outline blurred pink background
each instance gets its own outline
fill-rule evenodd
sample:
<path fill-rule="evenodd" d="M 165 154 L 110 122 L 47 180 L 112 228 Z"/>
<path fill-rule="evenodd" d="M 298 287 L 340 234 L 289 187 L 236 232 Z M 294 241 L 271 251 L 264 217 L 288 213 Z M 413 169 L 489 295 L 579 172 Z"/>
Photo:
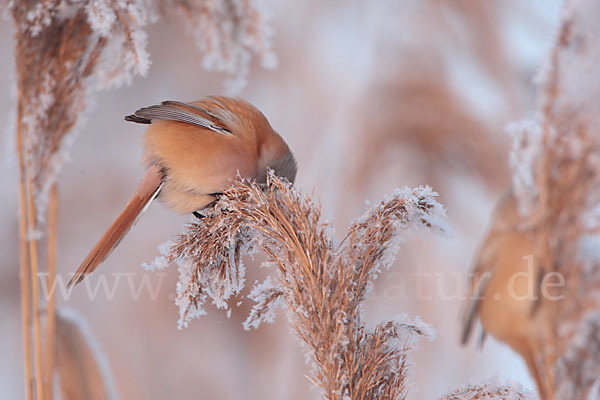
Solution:
<path fill-rule="evenodd" d="M 253 61 L 247 85 L 240 94 L 260 108 L 293 149 L 299 164 L 297 185 L 320 202 L 340 237 L 351 219 L 361 214 L 366 200 L 375 202 L 398 186 L 431 184 L 440 194 L 455 232 L 451 239 L 413 237 L 405 244 L 394 267 L 380 278 L 366 306 L 365 318 L 371 323 L 400 314 L 419 315 L 439 332 L 434 342 L 423 342 L 412 354 L 411 399 L 432 399 L 469 380 L 514 379 L 534 388 L 523 362 L 508 347 L 489 337 L 482 351 L 459 345 L 461 298 L 471 262 L 496 198 L 508 184 L 508 138 L 502 129 L 509 122 L 532 116 L 535 104 L 533 78 L 550 45 L 561 11 L 557 0 L 486 2 L 445 1 L 310 1 L 280 2 L 269 0 L 279 65 L 275 71 L 265 71 Z M 288 332 L 286 315 L 281 311 L 275 323 L 246 333 L 241 326 L 251 304 L 248 300 L 230 316 L 209 306 L 209 314 L 182 330 L 177 330 L 177 309 L 173 303 L 177 273 L 175 266 L 153 273 L 140 268 L 159 254 L 156 247 L 181 231 L 189 217 L 175 215 L 155 202 L 102 268 L 111 285 L 118 273 L 134 273 L 135 286 L 145 279 L 158 291 L 155 298 L 145 289 L 136 300 L 123 276 L 112 297 L 101 289 L 92 301 L 79 286 L 68 300 L 58 296 L 58 307 L 77 310 L 87 320 L 109 363 L 120 399 L 204 398 L 209 399 L 319 399 L 318 390 L 303 376 L 309 373 L 298 341 Z M 189 100 L 222 92 L 224 75 L 204 72 L 193 40 L 175 24 L 159 21 L 147 28 L 152 65 L 147 78 L 136 78 L 130 86 L 99 93 L 59 178 L 60 201 L 58 247 L 58 272 L 66 276 L 74 270 L 121 209 L 143 172 L 140 164 L 142 127 L 122 120 L 138 108 L 168 99 Z M 0 269 L 0 310 L 3 320 L 0 331 L 0 398 L 22 398 L 23 378 L 18 269 L 17 176 L 11 139 L 2 142 L 6 162 L 0 170 L 3 263 Z M 0 47 L 4 55 L 0 75 L 5 95 L 0 97 L 0 123 L 12 137 L 14 68 L 12 60 L 12 27 L 9 19 L 0 23 Z M 263 273 L 257 260 L 247 260 L 249 286 Z M 445 92 L 454 110 L 434 105 Z M 415 279 L 415 270 L 427 274 L 420 288 Z"/>

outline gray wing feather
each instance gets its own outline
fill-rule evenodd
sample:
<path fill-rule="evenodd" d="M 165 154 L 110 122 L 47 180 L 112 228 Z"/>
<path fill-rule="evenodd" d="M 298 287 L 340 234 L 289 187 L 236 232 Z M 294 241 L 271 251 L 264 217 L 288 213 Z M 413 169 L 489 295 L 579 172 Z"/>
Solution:
<path fill-rule="evenodd" d="M 224 119 L 220 116 L 204 107 L 192 103 L 180 102 L 181 101 L 167 100 L 169 101 L 164 101 L 163 100 L 162 105 L 172 105 L 182 107 L 186 107 L 194 109 L 199 111 L 209 116 L 214 119 L 219 120 L 220 120 Z"/>
<path fill-rule="evenodd" d="M 483 274 L 474 290 L 472 294 L 473 298 L 469 300 L 469 305 L 466 310 L 463 322 L 463 329 L 461 337 L 461 342 L 464 346 L 466 344 L 470 336 L 476 318 L 481 297 L 490 279 L 490 275 Z"/>
<path fill-rule="evenodd" d="M 209 118 L 220 121 L 217 115 L 203 107 L 194 104 L 175 101 L 163 101 L 160 105 L 156 105 L 139 109 L 135 113 L 135 117 L 151 120 L 167 120 L 183 122 L 202 127 L 218 133 L 231 135 L 230 130 L 213 122 Z M 206 116 L 206 117 L 198 113 L 192 111 L 198 111 Z"/>

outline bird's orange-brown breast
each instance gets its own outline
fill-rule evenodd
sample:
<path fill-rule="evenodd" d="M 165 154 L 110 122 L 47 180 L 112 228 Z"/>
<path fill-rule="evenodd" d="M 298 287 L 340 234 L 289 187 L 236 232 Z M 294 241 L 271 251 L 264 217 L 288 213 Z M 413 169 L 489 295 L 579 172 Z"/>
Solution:
<path fill-rule="evenodd" d="M 170 121 L 155 121 L 148 128 L 145 135 L 145 162 L 150 163 L 156 163 L 166 170 L 165 185 L 162 190 L 161 196 L 171 208 L 183 213 L 192 212 L 207 205 L 201 199 L 197 205 L 192 202 L 184 207 L 180 207 L 168 200 L 171 196 L 171 191 L 180 191 L 189 196 L 200 195 L 198 196 L 221 192 L 227 188 L 229 182 L 236 177 L 237 173 L 244 177 L 253 177 L 257 174 L 256 157 L 256 150 L 235 136 L 219 134 L 200 127 L 180 122 Z"/>
<path fill-rule="evenodd" d="M 525 335 L 531 335 L 530 329 L 533 322 L 532 313 L 539 294 L 538 285 L 539 271 L 539 264 L 534 257 L 535 249 L 533 239 L 526 234 L 517 232 L 504 232 L 491 235 L 479 259 L 488 265 L 491 276 L 480 304 L 480 319 L 485 331 L 489 332 L 498 339 L 511 344 L 513 337 L 521 335 L 521 329 Z"/>

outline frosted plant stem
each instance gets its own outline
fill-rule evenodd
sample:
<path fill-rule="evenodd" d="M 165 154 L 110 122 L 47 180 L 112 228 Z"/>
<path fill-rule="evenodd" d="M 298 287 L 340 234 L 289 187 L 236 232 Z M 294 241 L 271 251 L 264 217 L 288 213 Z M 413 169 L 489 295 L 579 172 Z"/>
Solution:
<path fill-rule="evenodd" d="M 33 235 L 35 228 L 35 208 L 33 192 L 33 182 L 28 170 L 26 170 L 27 186 L 27 216 L 29 236 L 28 240 L 29 246 L 29 256 L 32 288 L 33 310 L 34 334 L 34 348 L 35 370 L 36 394 L 37 400 L 45 400 L 44 391 L 42 367 L 43 367 L 42 350 L 42 345 L 40 313 L 40 306 L 38 282 L 38 244 L 37 240 Z"/>
<path fill-rule="evenodd" d="M 52 289 L 47 300 L 46 313 L 46 332 L 45 342 L 46 346 L 45 373 L 45 379 L 46 399 L 52 400 L 53 394 L 53 377 L 55 349 L 55 293 Z M 56 275 L 56 247 L 57 225 L 58 197 L 57 183 L 53 183 L 50 193 L 48 210 L 47 263 L 47 270 L 48 274 L 47 281 L 47 287 L 53 288 Z"/>
<path fill-rule="evenodd" d="M 30 298 L 29 285 L 28 257 L 27 236 L 27 227 L 25 174 L 22 127 L 22 111 L 20 103 L 18 108 L 16 140 L 19 163 L 19 221 L 20 255 L 20 273 L 21 295 L 22 321 L 24 356 L 25 382 L 25 399 L 32 400 L 32 395 L 31 330 Z"/>

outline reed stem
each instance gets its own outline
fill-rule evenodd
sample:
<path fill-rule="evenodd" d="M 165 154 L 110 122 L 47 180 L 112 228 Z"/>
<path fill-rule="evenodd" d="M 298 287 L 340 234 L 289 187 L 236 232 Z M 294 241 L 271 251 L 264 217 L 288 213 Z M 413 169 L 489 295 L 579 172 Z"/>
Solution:
<path fill-rule="evenodd" d="M 16 141 L 19 164 L 19 228 L 20 250 L 20 278 L 22 321 L 24 356 L 25 382 L 25 399 L 32 400 L 32 377 L 31 330 L 31 320 L 29 278 L 28 264 L 27 221 L 25 174 L 24 154 L 22 124 L 22 104 L 19 102 L 17 114 L 17 124 Z"/>
<path fill-rule="evenodd" d="M 58 191 L 56 182 L 52 187 L 50 193 L 48 209 L 47 246 L 47 287 L 49 288 L 48 297 L 46 300 L 46 337 L 45 342 L 46 346 L 45 371 L 46 399 L 52 400 L 53 396 L 53 378 L 55 350 L 55 305 L 56 303 L 54 287 L 56 275 L 56 248 L 57 226 L 58 198 Z"/>
<path fill-rule="evenodd" d="M 45 396 L 43 381 L 43 368 L 42 339 L 40 315 L 40 302 L 39 295 L 38 274 L 39 270 L 38 265 L 38 240 L 34 237 L 36 216 L 33 190 L 34 192 L 33 182 L 29 168 L 26 168 L 27 204 L 27 219 L 30 271 L 33 305 L 33 324 L 35 372 L 36 392 L 36 396 L 37 400 L 44 400 Z"/>

